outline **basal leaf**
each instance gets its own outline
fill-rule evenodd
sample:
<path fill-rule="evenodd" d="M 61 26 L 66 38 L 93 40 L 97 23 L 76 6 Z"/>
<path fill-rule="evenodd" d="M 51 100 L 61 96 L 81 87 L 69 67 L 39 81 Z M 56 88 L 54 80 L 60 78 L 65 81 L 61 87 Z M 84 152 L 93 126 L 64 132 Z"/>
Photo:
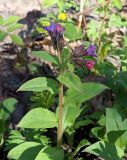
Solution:
<path fill-rule="evenodd" d="M 91 145 L 86 148 L 85 148 L 84 152 L 87 152 L 95 155 L 104 159 L 105 160 L 121 160 L 121 159 L 124 155 L 124 150 L 117 146 L 116 146 L 113 144 L 107 142 L 101 141 L 98 142 Z"/>
<path fill-rule="evenodd" d="M 34 142 L 27 142 L 23 143 L 17 146 L 11 150 L 10 151 L 8 154 L 8 159 L 19 160 L 29 160 L 27 159 L 31 160 L 35 160 L 35 158 L 40 150 L 41 150 L 42 147 L 40 143 Z"/>
<path fill-rule="evenodd" d="M 53 95 L 53 91 L 52 88 L 48 87 L 48 83 L 46 78 L 44 77 L 38 77 L 36 78 L 35 78 L 26 82 L 21 86 L 20 87 L 18 90 L 19 91 L 28 91 L 41 92 L 45 90 L 47 90 L 51 92 Z"/>
<path fill-rule="evenodd" d="M 59 148 L 45 147 L 45 148 L 41 150 L 35 159 L 36 160 L 43 160 L 41 159 L 46 160 L 63 160 L 64 158 L 64 154 L 63 150 Z"/>
<path fill-rule="evenodd" d="M 57 127 L 57 119 L 55 114 L 47 109 L 41 108 L 37 108 L 33 109 L 26 114 L 19 123 L 18 126 L 22 128 L 50 128 Z"/>

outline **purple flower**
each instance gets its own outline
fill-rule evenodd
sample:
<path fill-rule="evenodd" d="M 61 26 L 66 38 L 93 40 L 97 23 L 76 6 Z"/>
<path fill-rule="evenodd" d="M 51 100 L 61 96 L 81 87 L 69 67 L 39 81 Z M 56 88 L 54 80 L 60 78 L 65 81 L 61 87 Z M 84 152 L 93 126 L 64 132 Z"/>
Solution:
<path fill-rule="evenodd" d="M 64 29 L 60 24 L 56 24 L 52 22 L 50 22 L 50 26 L 45 26 L 42 28 L 50 33 L 48 34 L 52 33 L 56 34 L 56 32 L 61 33 L 65 32 L 64 31 Z"/>
<path fill-rule="evenodd" d="M 79 45 L 81 46 L 76 47 L 74 51 L 73 52 L 72 57 L 71 57 L 73 62 L 77 65 L 83 67 L 84 65 L 87 69 L 92 70 L 96 62 L 96 59 L 93 58 L 97 57 L 96 52 L 95 54 L 96 48 L 96 46 L 94 45 L 90 45 L 86 50 L 84 46 L 85 45 Z M 86 56 L 89 56 L 93 59 L 91 60 L 87 60 L 88 57 Z"/>
<path fill-rule="evenodd" d="M 55 24 L 52 22 L 50 22 L 50 26 L 44 26 L 43 29 L 49 32 L 54 32 L 56 28 L 56 24 Z"/>
<path fill-rule="evenodd" d="M 91 45 L 87 48 L 86 53 L 86 55 L 94 57 L 97 57 L 96 52 L 95 54 L 96 48 L 96 46 L 95 45 Z"/>
<path fill-rule="evenodd" d="M 50 22 L 50 26 L 44 26 L 43 29 L 47 31 L 49 34 L 52 40 L 55 47 L 56 48 L 58 49 L 59 46 L 59 49 L 61 49 L 63 44 L 63 33 L 65 29 L 59 24 L 56 24 L 52 22 Z"/>

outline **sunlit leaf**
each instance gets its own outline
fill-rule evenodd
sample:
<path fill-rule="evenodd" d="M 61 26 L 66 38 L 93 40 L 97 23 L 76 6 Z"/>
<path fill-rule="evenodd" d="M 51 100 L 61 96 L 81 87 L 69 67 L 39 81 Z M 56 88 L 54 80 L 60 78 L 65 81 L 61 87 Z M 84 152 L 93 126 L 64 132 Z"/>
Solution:
<path fill-rule="evenodd" d="M 24 128 L 50 128 L 57 127 L 57 119 L 55 114 L 47 109 L 41 108 L 36 108 L 34 109 L 33 109 L 26 114 L 21 120 L 18 125 L 19 127 Z"/>

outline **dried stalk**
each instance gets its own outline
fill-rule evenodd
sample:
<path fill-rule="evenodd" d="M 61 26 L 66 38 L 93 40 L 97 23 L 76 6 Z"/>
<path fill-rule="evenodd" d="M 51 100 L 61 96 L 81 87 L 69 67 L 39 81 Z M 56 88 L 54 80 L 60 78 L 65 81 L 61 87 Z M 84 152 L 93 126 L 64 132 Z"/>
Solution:
<path fill-rule="evenodd" d="M 78 29 L 81 28 L 82 21 L 83 17 L 83 14 L 82 14 L 79 16 L 78 25 Z M 82 13 L 83 11 L 83 0 L 80 0 L 80 12 Z"/>
<path fill-rule="evenodd" d="M 103 30 L 105 19 L 106 21 L 106 17 L 109 6 L 110 2 L 110 0 L 108 0 L 105 11 L 104 18 L 103 18 L 101 27 L 100 31 L 97 45 L 98 45 L 98 47 L 100 46 L 101 38 Z M 100 49 L 98 49 L 98 50 L 99 50 Z"/>

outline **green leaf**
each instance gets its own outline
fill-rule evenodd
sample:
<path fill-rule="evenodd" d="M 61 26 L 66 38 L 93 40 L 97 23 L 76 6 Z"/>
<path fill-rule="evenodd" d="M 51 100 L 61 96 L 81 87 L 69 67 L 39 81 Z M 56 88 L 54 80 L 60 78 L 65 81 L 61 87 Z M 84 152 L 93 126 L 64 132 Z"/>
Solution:
<path fill-rule="evenodd" d="M 49 62 L 51 62 L 57 65 L 59 64 L 58 61 L 57 57 L 53 55 L 50 54 L 50 53 L 43 51 L 33 51 L 32 54 L 37 57 Z"/>
<path fill-rule="evenodd" d="M 18 23 L 16 23 L 11 25 L 7 28 L 7 32 L 11 32 L 16 30 L 17 29 L 21 28 L 23 25 Z"/>
<path fill-rule="evenodd" d="M 41 108 L 37 108 L 33 109 L 26 114 L 19 123 L 18 126 L 22 128 L 50 128 L 57 127 L 57 119 L 55 114 L 47 109 Z"/>
<path fill-rule="evenodd" d="M 0 42 L 4 40 L 7 35 L 7 32 L 3 31 L 0 31 Z"/>
<path fill-rule="evenodd" d="M 51 7 L 59 2 L 58 0 L 50 0 L 52 1 L 47 0 L 43 0 L 43 3 L 44 7 L 48 7 L 47 8 Z"/>
<path fill-rule="evenodd" d="M 82 139 L 76 148 L 74 152 L 74 156 L 78 153 L 81 148 L 86 146 L 91 144 L 90 143 L 87 139 Z"/>
<path fill-rule="evenodd" d="M 15 23 L 21 18 L 17 16 L 10 16 L 4 21 L 3 25 L 5 26 L 12 25 L 12 23 Z"/>
<path fill-rule="evenodd" d="M 19 145 L 14 148 L 9 152 L 7 157 L 9 158 L 7 159 L 20 160 L 29 160 L 27 159 L 31 160 L 35 160 L 35 158 L 40 150 L 41 150 L 42 147 L 40 143 L 34 142 L 26 142 L 24 143 L 23 143 Z"/>
<path fill-rule="evenodd" d="M 14 34 L 10 36 L 12 37 L 11 38 L 14 43 L 20 46 L 23 46 L 24 44 L 22 38 L 19 36 Z"/>
<path fill-rule="evenodd" d="M 6 120 L 8 119 L 11 114 L 15 109 L 17 104 L 17 100 L 14 98 L 9 98 L 5 100 L 4 99 L 3 106 L 2 110 L 4 114 L 3 115 L 3 119 Z"/>
<path fill-rule="evenodd" d="M 105 137 L 105 129 L 102 127 L 97 127 L 99 126 L 92 128 L 91 132 L 95 138 L 98 138 L 100 140 L 104 140 L 105 139 L 104 135 Z"/>
<path fill-rule="evenodd" d="M 124 119 L 123 121 L 122 117 L 119 112 L 116 108 L 107 108 L 106 111 L 106 133 L 111 132 L 109 131 L 114 131 L 127 130 L 127 124 L 126 126 L 127 122 L 127 119 Z"/>
<path fill-rule="evenodd" d="M 101 61 L 103 61 L 107 55 L 109 47 L 109 44 L 107 43 L 103 45 L 101 52 L 99 57 Z"/>
<path fill-rule="evenodd" d="M 82 110 L 80 107 L 81 106 L 75 106 L 77 105 L 73 106 L 67 106 L 69 105 L 65 106 L 64 105 L 63 112 L 63 118 L 62 116 L 63 120 L 63 130 L 64 132 L 66 128 L 69 127 L 73 126 L 76 119 L 80 114 Z"/>
<path fill-rule="evenodd" d="M 79 77 L 73 73 L 69 72 L 65 73 L 64 73 L 58 77 L 58 80 L 69 88 L 72 89 L 76 90 L 74 91 L 79 91 L 79 89 L 81 86 L 81 82 Z"/>
<path fill-rule="evenodd" d="M 82 83 L 82 85 L 80 86 L 77 85 L 78 88 L 79 86 L 78 90 L 68 89 L 67 93 L 66 91 L 66 96 L 64 98 L 64 103 L 66 106 L 66 104 L 70 105 L 75 104 L 75 105 L 80 104 L 85 101 L 90 99 L 97 95 L 103 91 L 108 88 L 109 87 L 107 87 L 104 85 L 97 83 L 91 82 L 89 83 Z"/>
<path fill-rule="evenodd" d="M 48 83 L 49 83 L 45 77 L 39 77 L 35 78 L 26 82 L 21 86 L 20 87 L 18 90 L 19 91 L 28 91 L 41 92 L 45 90 L 47 90 L 53 94 L 53 92 L 52 88 L 48 87 Z"/>
<path fill-rule="evenodd" d="M 114 2 L 115 6 L 119 9 L 122 9 L 122 4 L 121 0 L 114 0 Z"/>
<path fill-rule="evenodd" d="M 119 112 L 116 108 L 107 108 L 106 111 L 106 130 L 107 136 L 109 141 L 116 144 L 122 148 L 125 148 L 127 144 L 127 119 L 124 119 L 123 121 L 123 119 Z"/>
<path fill-rule="evenodd" d="M 36 160 L 63 160 L 64 158 L 64 153 L 62 149 L 49 147 L 45 147 L 45 148 L 41 150 L 35 159 Z"/>
<path fill-rule="evenodd" d="M 95 143 L 90 146 L 89 146 L 86 148 L 85 148 L 84 152 L 87 152 L 93 154 L 102 158 L 106 160 L 121 160 L 121 159 L 124 155 L 124 150 L 117 146 L 116 146 L 113 144 L 106 142 L 102 141 L 98 141 L 100 142 Z"/>
<path fill-rule="evenodd" d="M 71 23 L 66 23 L 64 27 L 65 28 L 65 32 L 64 33 L 65 37 L 69 39 L 70 41 L 79 40 L 77 39 L 82 39 L 84 35 L 83 34 L 81 29 L 77 29 L 75 25 Z"/>
<path fill-rule="evenodd" d="M 93 123 L 90 119 L 86 119 L 86 120 L 79 121 L 75 123 L 74 128 L 74 129 L 78 129 L 78 128 L 86 126 Z"/>

